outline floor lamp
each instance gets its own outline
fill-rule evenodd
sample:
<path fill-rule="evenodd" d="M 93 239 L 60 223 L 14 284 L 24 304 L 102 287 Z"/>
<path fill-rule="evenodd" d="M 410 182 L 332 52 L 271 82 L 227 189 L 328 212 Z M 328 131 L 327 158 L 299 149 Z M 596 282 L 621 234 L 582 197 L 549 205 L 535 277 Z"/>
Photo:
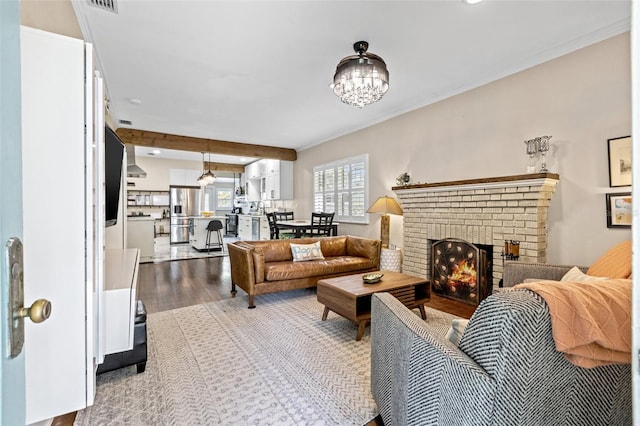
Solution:
<path fill-rule="evenodd" d="M 387 196 L 384 196 L 379 198 L 368 208 L 367 213 L 381 213 L 381 227 L 380 236 L 382 243 L 382 248 L 388 248 L 389 246 L 390 214 L 402 215 L 403 211 L 395 199 Z"/>

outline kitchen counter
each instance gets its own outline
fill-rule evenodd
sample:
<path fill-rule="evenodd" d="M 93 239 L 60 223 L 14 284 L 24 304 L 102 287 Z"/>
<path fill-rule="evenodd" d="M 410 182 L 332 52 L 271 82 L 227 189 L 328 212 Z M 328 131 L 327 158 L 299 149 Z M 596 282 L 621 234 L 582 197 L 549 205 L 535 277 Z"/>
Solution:
<path fill-rule="evenodd" d="M 145 215 L 141 216 L 136 215 L 134 216 L 127 216 L 127 220 L 130 221 L 153 221 L 156 219 L 155 218 L 149 215 Z"/>

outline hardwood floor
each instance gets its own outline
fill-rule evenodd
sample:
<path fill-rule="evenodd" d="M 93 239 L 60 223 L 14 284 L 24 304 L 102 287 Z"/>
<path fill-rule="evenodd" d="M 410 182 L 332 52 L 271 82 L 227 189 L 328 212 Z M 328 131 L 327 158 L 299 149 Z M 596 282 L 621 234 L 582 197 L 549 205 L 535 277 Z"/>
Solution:
<path fill-rule="evenodd" d="M 137 297 L 142 300 L 149 314 L 188 306 L 216 301 L 230 298 L 231 282 L 229 257 L 214 257 L 188 260 L 141 264 L 139 270 L 138 292 Z"/>
<path fill-rule="evenodd" d="M 173 261 L 158 263 L 145 263 L 140 265 L 137 298 L 143 300 L 148 314 L 199 304 L 231 298 L 231 279 L 229 257 L 213 257 L 196 259 Z M 477 307 L 460 302 L 432 295 L 430 302 L 425 306 L 469 319 Z M 56 417 L 51 425 L 58 426 L 72 426 L 76 416 L 76 412 Z M 369 422 L 369 426 L 382 425 L 381 418 L 377 418 Z M 245 293 L 240 289 L 237 297 L 242 297 Z"/>

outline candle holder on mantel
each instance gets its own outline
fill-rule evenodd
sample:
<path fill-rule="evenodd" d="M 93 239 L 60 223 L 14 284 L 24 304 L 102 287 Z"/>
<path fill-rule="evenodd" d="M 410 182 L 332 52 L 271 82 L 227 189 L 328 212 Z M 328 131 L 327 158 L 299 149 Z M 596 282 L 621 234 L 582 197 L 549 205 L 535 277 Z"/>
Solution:
<path fill-rule="evenodd" d="M 527 173 L 536 173 L 536 161 L 535 156 L 538 151 L 538 146 L 537 139 L 524 140 L 525 145 L 526 144 L 527 153 L 529 157 L 527 167 Z"/>
<path fill-rule="evenodd" d="M 504 245 L 504 249 L 501 254 L 503 270 L 504 272 L 505 260 L 512 260 L 517 261 L 519 258 L 519 249 L 520 241 L 512 240 L 505 240 Z M 500 279 L 498 286 L 503 288 L 503 279 Z"/>
<path fill-rule="evenodd" d="M 539 139 L 538 145 L 538 149 L 541 155 L 541 164 L 540 173 L 544 173 L 548 172 L 546 161 L 546 154 L 548 150 L 549 152 L 550 146 L 549 141 L 552 136 L 544 136 L 535 139 Z"/>

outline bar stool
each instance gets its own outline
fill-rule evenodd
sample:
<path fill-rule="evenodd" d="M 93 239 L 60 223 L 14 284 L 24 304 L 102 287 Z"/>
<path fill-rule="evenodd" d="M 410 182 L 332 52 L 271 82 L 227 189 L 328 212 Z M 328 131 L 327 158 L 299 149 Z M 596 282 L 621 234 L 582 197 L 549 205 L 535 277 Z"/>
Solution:
<path fill-rule="evenodd" d="M 223 238 L 221 232 L 223 228 L 223 223 L 219 220 L 211 220 L 207 226 L 207 233 L 205 245 L 205 249 L 209 252 L 212 246 L 216 246 L 220 248 L 224 253 L 224 249 Z M 217 243 L 211 243 L 211 233 L 216 231 L 217 237 Z"/>

